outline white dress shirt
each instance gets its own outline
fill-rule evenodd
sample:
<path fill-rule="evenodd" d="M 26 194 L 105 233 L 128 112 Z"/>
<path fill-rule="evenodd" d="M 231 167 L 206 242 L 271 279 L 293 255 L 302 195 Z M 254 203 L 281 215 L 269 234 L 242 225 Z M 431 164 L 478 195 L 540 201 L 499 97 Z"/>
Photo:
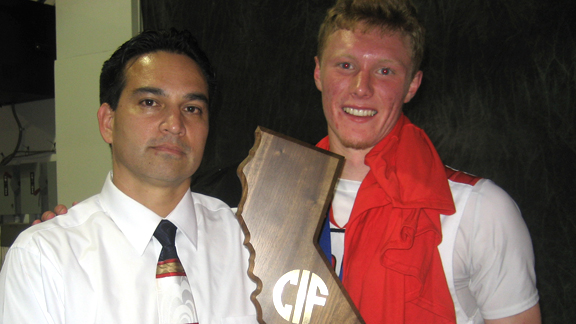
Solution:
<path fill-rule="evenodd" d="M 9 250 L 0 275 L 0 323 L 16 323 L 158 323 L 157 298 L 155 272 L 161 245 L 153 236 L 153 232 L 162 218 L 123 193 L 113 184 L 109 174 L 101 192 L 71 208 L 67 214 L 30 228 L 20 235 Z M 218 199 L 194 193 L 188 192 L 167 218 L 177 226 L 176 243 L 178 254 L 187 274 L 193 294 L 200 323 L 256 323 L 256 310 L 249 297 L 256 287 L 247 275 L 249 253 L 242 243 L 244 238 L 238 222 L 229 207 Z"/>

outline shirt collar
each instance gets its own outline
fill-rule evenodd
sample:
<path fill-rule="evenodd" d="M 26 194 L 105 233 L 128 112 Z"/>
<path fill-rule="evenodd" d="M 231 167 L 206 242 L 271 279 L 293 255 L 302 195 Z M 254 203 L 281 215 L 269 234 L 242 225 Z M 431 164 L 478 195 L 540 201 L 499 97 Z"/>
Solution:
<path fill-rule="evenodd" d="M 179 230 L 182 231 L 195 248 L 197 247 L 197 242 L 198 232 L 197 219 L 195 211 L 193 198 L 190 190 L 188 190 L 182 199 L 179 203 L 175 208 L 166 218 L 176 225 Z"/>
<path fill-rule="evenodd" d="M 143 254 L 147 246 L 150 241 L 157 226 L 163 218 L 127 195 L 117 188 L 112 181 L 112 172 L 110 172 L 107 177 L 101 193 L 101 203 L 105 213 L 108 214 L 128 240 L 140 255 Z M 171 221 L 181 230 L 196 249 L 197 240 L 197 227 L 196 216 L 192 196 L 189 189 L 182 199 L 176 207 L 166 218 Z"/>

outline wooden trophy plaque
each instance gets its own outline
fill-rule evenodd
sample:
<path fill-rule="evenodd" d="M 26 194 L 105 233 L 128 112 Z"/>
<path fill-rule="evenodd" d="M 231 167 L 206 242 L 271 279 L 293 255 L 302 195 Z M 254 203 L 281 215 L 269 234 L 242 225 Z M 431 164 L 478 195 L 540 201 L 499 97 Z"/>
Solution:
<path fill-rule="evenodd" d="M 317 241 L 333 192 L 336 181 L 342 169 L 344 161 L 343 157 L 260 127 L 256 131 L 255 145 L 237 170 L 243 186 L 243 195 L 237 214 L 246 236 L 245 244 L 251 252 L 249 275 L 257 284 L 257 288 L 250 297 L 257 308 L 259 323 L 275 324 L 364 323 L 359 314 L 321 250 Z"/>

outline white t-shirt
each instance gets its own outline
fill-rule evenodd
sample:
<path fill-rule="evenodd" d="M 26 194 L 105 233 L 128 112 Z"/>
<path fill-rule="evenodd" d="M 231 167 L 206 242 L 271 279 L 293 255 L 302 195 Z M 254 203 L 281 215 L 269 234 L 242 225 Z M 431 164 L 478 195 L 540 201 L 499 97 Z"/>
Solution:
<path fill-rule="evenodd" d="M 153 236 L 153 232 L 162 218 L 124 194 L 114 186 L 109 175 L 100 194 L 92 197 L 71 208 L 68 214 L 32 227 L 21 234 L 14 243 L 8 253 L 0 275 L 0 323 L 39 323 L 158 323 L 157 296 L 155 272 L 161 245 Z M 244 238 L 238 222 L 228 206 L 219 200 L 199 194 L 188 192 L 174 210 L 167 218 L 177 226 L 176 243 L 178 254 L 189 280 L 200 323 L 256 323 L 256 310 L 249 297 L 256 287 L 247 275 L 249 253 L 242 243 Z"/>
<path fill-rule="evenodd" d="M 335 269 L 335 272 L 340 276 L 344 249 L 344 245 L 345 231 L 340 229 L 345 228 L 350 217 L 353 205 L 361 183 L 360 181 L 356 181 L 343 179 L 339 179 L 336 186 L 336 189 L 332 203 L 331 213 L 336 223 L 330 222 L 331 235 L 330 235 L 332 255 Z"/>
<path fill-rule="evenodd" d="M 483 323 L 484 319 L 494 319 L 507 317 L 523 312 L 538 303 L 538 294 L 535 284 L 534 259 L 531 241 L 527 228 L 515 203 L 505 192 L 491 181 L 482 179 L 475 186 L 449 181 L 457 211 L 455 215 L 441 216 L 442 222 L 443 241 L 439 248 L 450 291 L 455 304 L 458 324 L 474 324 Z M 347 223 L 361 182 L 340 179 L 337 185 L 332 209 L 337 226 L 331 222 L 331 245 L 333 257 L 336 262 L 336 273 L 340 273 L 345 233 L 338 229 Z"/>
<path fill-rule="evenodd" d="M 492 181 L 483 178 L 473 185 L 449 181 L 457 212 L 453 215 L 441 217 L 442 223 L 443 241 L 439 248 L 449 286 L 456 308 L 458 323 L 475 324 L 484 323 L 484 319 L 498 319 L 518 314 L 534 306 L 539 299 L 536 283 L 533 248 L 528 230 L 517 206 L 509 195 Z"/>

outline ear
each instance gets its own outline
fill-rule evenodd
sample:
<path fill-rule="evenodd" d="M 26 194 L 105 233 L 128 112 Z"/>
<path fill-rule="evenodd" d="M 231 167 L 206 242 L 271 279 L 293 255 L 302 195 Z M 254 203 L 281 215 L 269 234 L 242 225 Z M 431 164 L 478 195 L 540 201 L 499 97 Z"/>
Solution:
<path fill-rule="evenodd" d="M 415 95 L 417 91 L 418 90 L 422 80 L 423 73 L 422 71 L 418 71 L 413 78 L 409 86 L 408 92 L 407 93 L 404 99 L 404 103 L 406 103 L 410 101 Z"/>
<path fill-rule="evenodd" d="M 314 58 L 315 62 L 314 77 L 315 83 L 318 90 L 322 91 L 322 84 L 320 78 L 320 62 L 318 56 L 315 56 Z"/>
<path fill-rule="evenodd" d="M 101 135 L 105 142 L 112 145 L 113 139 L 113 130 L 114 112 L 108 103 L 103 103 L 100 107 L 97 113 L 99 128 Z"/>

